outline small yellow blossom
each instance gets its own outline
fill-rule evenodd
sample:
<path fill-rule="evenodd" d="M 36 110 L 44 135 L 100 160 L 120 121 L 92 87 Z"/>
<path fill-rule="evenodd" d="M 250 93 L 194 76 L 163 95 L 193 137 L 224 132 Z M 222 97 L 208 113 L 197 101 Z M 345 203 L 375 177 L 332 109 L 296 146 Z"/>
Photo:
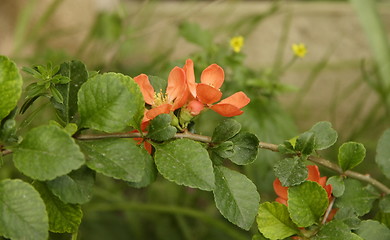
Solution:
<path fill-rule="evenodd" d="M 237 36 L 233 37 L 230 41 L 230 46 L 232 47 L 233 51 L 237 53 L 241 51 L 241 49 L 244 44 L 244 37 L 240 36 Z"/>
<path fill-rule="evenodd" d="M 294 44 L 292 45 L 292 49 L 294 53 L 295 56 L 302 58 L 306 55 L 307 51 L 307 49 L 305 45 L 301 43 L 299 44 Z"/>

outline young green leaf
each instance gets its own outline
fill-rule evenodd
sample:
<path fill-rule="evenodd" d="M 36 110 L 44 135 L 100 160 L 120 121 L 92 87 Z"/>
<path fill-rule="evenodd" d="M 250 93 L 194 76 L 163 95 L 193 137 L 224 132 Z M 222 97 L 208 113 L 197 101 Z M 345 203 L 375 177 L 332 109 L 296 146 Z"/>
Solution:
<path fill-rule="evenodd" d="M 257 213 L 260 197 L 253 182 L 249 180 L 246 176 L 242 174 L 222 166 L 217 166 L 214 168 L 215 176 L 215 189 L 213 190 L 216 206 L 224 217 L 234 224 L 248 231 L 252 225 Z"/>
<path fill-rule="evenodd" d="M 77 141 L 86 156 L 86 165 L 92 169 L 107 176 L 127 181 L 134 182 L 140 181 L 143 175 L 143 172 L 145 168 L 145 158 L 149 158 L 151 157 L 146 150 L 137 146 L 133 140 L 129 139 L 112 138 L 112 139 L 85 141 Z"/>
<path fill-rule="evenodd" d="M 233 162 L 239 165 L 246 165 L 252 163 L 257 157 L 259 147 L 259 139 L 253 134 L 244 132 L 240 132 L 230 139 L 230 141 L 232 141 L 234 145 L 234 154 L 233 156 L 228 158 L 229 159 Z"/>
<path fill-rule="evenodd" d="M 0 55 L 0 87 L 1 85 L 0 92 L 0 121 L 8 115 L 15 107 L 21 95 L 23 82 L 22 78 L 14 62 L 13 62 L 6 57 Z"/>
<path fill-rule="evenodd" d="M 64 99 L 60 92 L 53 86 L 50 86 L 50 91 L 55 101 L 61 104 L 63 103 Z"/>
<path fill-rule="evenodd" d="M 215 179 L 212 164 L 207 152 L 200 143 L 187 139 L 179 139 L 174 141 L 160 144 L 153 145 L 156 149 L 155 156 L 154 156 L 156 165 L 158 170 L 165 178 L 178 184 L 209 191 L 213 190 L 215 185 Z"/>
<path fill-rule="evenodd" d="M 151 121 L 148 127 L 148 132 L 147 137 L 153 140 L 158 141 L 165 141 L 170 139 L 174 137 L 177 131 L 177 129 L 171 125 L 172 117 L 168 114 L 160 114 L 152 120 Z"/>
<path fill-rule="evenodd" d="M 390 129 L 387 129 L 383 134 L 379 140 L 378 143 L 376 150 L 376 156 L 375 160 L 384 175 L 389 179 L 390 179 Z"/>
<path fill-rule="evenodd" d="M 329 203 L 327 193 L 323 187 L 316 182 L 311 181 L 307 181 L 297 186 L 289 187 L 288 192 L 288 210 L 290 214 L 291 219 L 300 227 L 307 227 L 319 222 L 321 217 L 325 212 L 327 208 Z"/>
<path fill-rule="evenodd" d="M 29 184 L 20 180 L 11 180 L 8 179 L 0 181 L 0 236 L 12 239 L 39 240 L 46 240 L 48 237 L 48 233 L 49 227 L 48 218 L 44 202 L 37 191 Z"/>
<path fill-rule="evenodd" d="M 332 193 L 335 197 L 339 197 L 343 195 L 345 188 L 344 181 L 343 177 L 339 176 L 331 176 L 327 181 L 327 185 L 332 185 Z"/>
<path fill-rule="evenodd" d="M 315 136 L 313 132 L 306 132 L 300 135 L 299 136 L 296 141 L 295 148 L 296 151 L 300 151 L 303 155 L 310 155 L 314 151 L 315 143 Z"/>
<path fill-rule="evenodd" d="M 260 204 L 260 205 L 256 219 L 259 231 L 266 237 L 270 239 L 283 239 L 288 237 L 299 233 L 299 229 L 296 225 L 290 218 L 288 210 L 286 206 L 277 202 L 267 202 Z"/>
<path fill-rule="evenodd" d="M 274 170 L 276 177 L 278 177 L 282 185 L 283 186 L 287 187 L 297 185 L 303 182 L 307 179 L 308 175 L 308 170 L 304 162 L 299 157 L 295 157 L 293 158 L 286 158 L 281 160 L 274 166 Z"/>
<path fill-rule="evenodd" d="M 66 174 L 73 170 L 77 169 L 85 163 L 84 155 L 81 152 L 78 146 L 70 135 L 62 129 L 54 125 L 44 125 L 32 129 L 27 133 L 23 140 L 15 150 L 13 159 L 16 167 L 23 173 L 31 178 L 43 181 L 47 180 L 51 180 L 55 178 Z"/>
<path fill-rule="evenodd" d="M 353 168 L 361 163 L 364 159 L 366 154 L 366 150 L 363 144 L 354 142 L 349 142 L 345 143 L 339 148 L 338 159 L 339 164 L 343 171 L 346 171 Z"/>
<path fill-rule="evenodd" d="M 324 225 L 313 239 L 316 240 L 324 240 L 322 239 L 331 240 L 363 240 L 363 239 L 351 232 L 348 226 L 341 221 L 339 220 L 334 220 Z"/>
<path fill-rule="evenodd" d="M 338 136 L 337 132 L 332 128 L 332 124 L 329 122 L 322 121 L 324 122 L 318 122 L 308 131 L 314 133 L 315 137 L 314 144 L 314 148 L 317 150 L 322 150 L 328 148 L 334 144 L 337 140 Z"/>
<path fill-rule="evenodd" d="M 49 229 L 51 232 L 64 233 L 73 233 L 77 231 L 81 222 L 82 217 L 83 213 L 82 213 L 80 205 L 67 204 L 63 202 L 51 193 L 45 184 L 41 182 L 35 182 L 34 185 L 35 189 L 39 192 L 45 204 L 49 220 Z"/>
<path fill-rule="evenodd" d="M 235 120 L 230 118 L 219 123 L 214 130 L 211 141 L 214 143 L 220 143 L 228 140 L 233 137 L 240 132 L 241 128 L 241 124 Z"/>
<path fill-rule="evenodd" d="M 363 187 L 360 181 L 353 179 L 345 179 L 344 182 L 345 186 L 345 190 L 343 195 L 336 200 L 335 205 L 336 207 L 341 208 L 350 207 L 354 209 L 358 216 L 362 216 L 369 212 L 372 208 L 372 204 L 379 196 L 372 194 L 367 188 Z"/>
<path fill-rule="evenodd" d="M 366 221 L 362 221 L 356 233 L 363 239 L 366 240 L 386 240 L 390 239 L 390 229 L 383 224 L 379 223 L 378 221 L 370 220 L 364 220 Z"/>
<path fill-rule="evenodd" d="M 130 77 L 117 73 L 106 73 L 102 75 L 97 75 L 84 83 L 78 93 L 78 107 L 81 119 L 80 126 L 106 132 L 114 132 L 121 131 L 130 124 L 139 126 L 144 107 L 144 101 L 138 85 Z"/>
<path fill-rule="evenodd" d="M 61 176 L 57 178 L 46 183 L 51 192 L 65 203 L 78 204 L 82 204 L 86 203 L 90 200 L 92 196 L 92 192 L 95 181 L 95 172 L 86 167 L 79 168 L 81 169 L 73 171 L 67 175 Z"/>

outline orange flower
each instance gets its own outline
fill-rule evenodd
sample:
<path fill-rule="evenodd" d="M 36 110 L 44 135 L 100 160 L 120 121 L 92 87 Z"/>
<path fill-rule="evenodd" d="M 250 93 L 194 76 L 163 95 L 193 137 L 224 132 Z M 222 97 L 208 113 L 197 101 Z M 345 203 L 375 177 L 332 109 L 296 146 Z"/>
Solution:
<path fill-rule="evenodd" d="M 199 102 L 206 105 L 213 110 L 223 116 L 227 117 L 231 117 L 239 115 L 243 113 L 241 109 L 249 103 L 250 99 L 242 92 L 238 92 L 216 104 L 212 105 L 214 103 L 220 100 L 222 96 L 220 89 L 224 81 L 224 71 L 218 64 L 213 64 L 204 69 L 201 75 L 201 83 L 196 84 L 193 67 L 194 68 L 192 60 L 188 59 L 184 67 L 183 68 L 186 73 L 186 77 L 188 89 L 189 93 L 192 98 L 196 98 Z M 195 104 L 198 106 L 200 104 Z"/>
<path fill-rule="evenodd" d="M 328 195 L 328 199 L 331 200 L 332 196 L 332 188 L 331 184 L 327 185 L 326 184 L 327 177 L 320 177 L 320 173 L 317 165 L 310 165 L 308 167 L 307 165 L 308 171 L 308 176 L 306 180 L 313 181 L 319 183 L 326 191 Z M 276 201 L 283 204 L 287 206 L 288 194 L 288 187 L 286 187 L 282 186 L 280 180 L 276 178 L 273 183 L 274 190 L 278 197 L 275 201 Z"/>
<path fill-rule="evenodd" d="M 168 113 L 182 107 L 187 101 L 188 94 L 185 71 L 181 68 L 175 66 L 170 73 L 168 79 L 168 85 L 165 93 L 162 92 L 161 88 L 159 92 L 155 92 L 155 91 L 149 80 L 147 75 L 141 74 L 134 79 L 141 89 L 142 94 L 145 102 L 152 107 L 146 110 L 144 114 L 144 118 L 143 122 L 148 121 L 163 113 Z"/>

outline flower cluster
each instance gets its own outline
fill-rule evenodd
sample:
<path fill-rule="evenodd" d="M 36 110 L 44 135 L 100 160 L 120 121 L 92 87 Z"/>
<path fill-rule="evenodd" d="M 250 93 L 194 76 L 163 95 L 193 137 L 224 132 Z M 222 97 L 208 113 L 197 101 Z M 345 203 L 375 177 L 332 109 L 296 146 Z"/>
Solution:
<path fill-rule="evenodd" d="M 216 64 L 212 64 L 203 71 L 200 78 L 200 83 L 195 82 L 194 66 L 193 61 L 188 59 L 183 67 L 174 67 L 169 74 L 168 79 L 168 84 L 164 93 L 162 89 L 155 91 L 149 80 L 147 75 L 143 74 L 136 76 L 134 79 L 140 87 L 144 100 L 147 105 L 142 123 L 144 124 L 161 114 L 171 114 L 179 108 L 180 116 L 176 116 L 184 126 L 186 122 L 188 123 L 194 116 L 199 115 L 202 110 L 209 108 L 223 116 L 228 117 L 238 116 L 244 112 L 240 109 L 249 104 L 250 100 L 244 92 L 238 92 L 221 101 L 222 93 L 220 89 L 224 81 L 224 70 Z"/>

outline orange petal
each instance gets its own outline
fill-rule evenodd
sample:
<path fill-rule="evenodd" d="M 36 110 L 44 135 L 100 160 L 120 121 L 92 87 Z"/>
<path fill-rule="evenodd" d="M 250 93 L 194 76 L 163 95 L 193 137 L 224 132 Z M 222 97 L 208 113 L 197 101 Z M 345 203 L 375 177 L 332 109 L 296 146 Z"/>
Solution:
<path fill-rule="evenodd" d="M 183 94 L 186 89 L 186 84 L 185 73 L 183 69 L 178 67 L 174 67 L 171 71 L 168 78 L 168 85 L 166 91 L 169 101 L 172 102 L 177 98 Z"/>
<path fill-rule="evenodd" d="M 330 185 L 326 185 L 324 188 L 326 191 L 328 195 L 328 199 L 330 200 L 332 193 L 332 188 L 333 190 L 332 185 L 328 184 Z"/>
<path fill-rule="evenodd" d="M 219 103 L 210 107 L 213 111 L 214 111 L 225 117 L 231 117 L 240 115 L 244 112 L 238 108 L 230 104 L 223 104 Z"/>
<path fill-rule="evenodd" d="M 170 113 L 172 105 L 170 104 L 164 104 L 157 107 L 151 109 L 146 112 L 146 117 L 150 120 L 154 119 L 157 116 L 161 114 L 168 113 Z"/>
<path fill-rule="evenodd" d="M 317 182 L 323 187 L 325 187 L 327 179 L 327 178 L 325 175 L 324 177 L 320 177 L 319 181 Z"/>
<path fill-rule="evenodd" d="M 273 183 L 273 187 L 275 192 L 278 196 L 279 197 L 283 199 L 288 199 L 288 187 L 286 187 L 282 186 L 280 180 L 277 178 L 276 178 Z"/>
<path fill-rule="evenodd" d="M 186 62 L 186 63 L 183 68 L 183 69 L 185 72 L 186 76 L 186 80 L 188 88 L 193 98 L 196 98 L 196 85 L 195 78 L 193 61 L 191 59 L 187 59 Z"/>
<path fill-rule="evenodd" d="M 198 84 L 196 88 L 197 96 L 200 101 L 205 104 L 211 104 L 216 102 L 220 100 L 222 96 L 222 92 L 215 88 L 205 84 L 201 83 L 199 84 Z"/>
<path fill-rule="evenodd" d="M 145 102 L 150 105 L 153 105 L 154 101 L 154 96 L 155 92 L 152 85 L 151 85 L 147 75 L 143 74 L 137 75 L 139 76 L 134 77 L 135 82 L 139 85 Z"/>
<path fill-rule="evenodd" d="M 246 94 L 240 91 L 230 96 L 225 99 L 224 99 L 218 104 L 229 104 L 234 106 L 240 109 L 247 105 L 250 101 Z"/>
<path fill-rule="evenodd" d="M 190 93 L 187 88 L 187 86 L 182 93 L 182 94 L 177 97 L 174 102 L 172 108 L 172 110 L 176 110 L 176 109 L 180 108 L 186 104 L 190 95 Z"/>
<path fill-rule="evenodd" d="M 218 89 L 221 87 L 224 81 L 224 71 L 221 67 L 216 64 L 213 64 L 209 66 L 204 70 L 203 71 L 201 75 L 201 83 L 202 83 L 213 86 L 214 87 Z"/>
<path fill-rule="evenodd" d="M 307 180 L 316 182 L 318 183 L 320 179 L 320 173 L 318 167 L 319 166 L 313 165 L 309 165 L 307 166 L 308 170 L 308 176 Z"/>

